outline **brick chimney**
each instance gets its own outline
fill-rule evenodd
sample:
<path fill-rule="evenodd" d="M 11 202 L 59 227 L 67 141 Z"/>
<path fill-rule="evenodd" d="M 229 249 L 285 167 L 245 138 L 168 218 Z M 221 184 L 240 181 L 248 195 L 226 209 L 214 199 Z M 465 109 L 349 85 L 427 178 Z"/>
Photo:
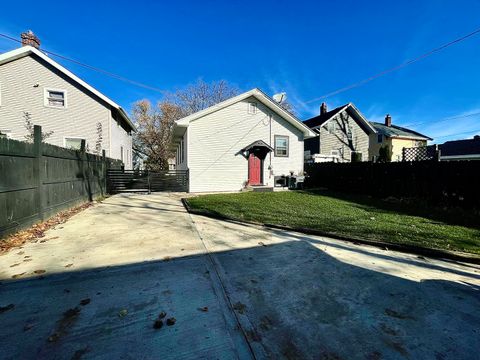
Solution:
<path fill-rule="evenodd" d="M 320 110 L 320 114 L 322 115 L 326 113 L 327 113 L 327 106 L 325 102 L 324 101 L 321 105 Z"/>
<path fill-rule="evenodd" d="M 22 46 L 31 46 L 36 48 L 39 49 L 40 45 L 40 41 L 38 37 L 30 30 L 29 30 L 26 32 L 21 33 L 21 40 Z"/>
<path fill-rule="evenodd" d="M 385 117 L 385 126 L 386 126 L 390 127 L 392 124 L 392 119 L 390 115 L 391 114 L 387 114 Z"/>

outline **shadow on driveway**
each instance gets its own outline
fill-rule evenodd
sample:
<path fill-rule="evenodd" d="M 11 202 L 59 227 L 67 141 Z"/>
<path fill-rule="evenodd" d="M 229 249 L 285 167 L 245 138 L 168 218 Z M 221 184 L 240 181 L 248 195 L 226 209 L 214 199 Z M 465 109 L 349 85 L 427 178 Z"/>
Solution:
<path fill-rule="evenodd" d="M 471 284 L 432 280 L 417 282 L 341 262 L 305 241 L 290 241 L 278 244 L 213 253 L 234 311 L 244 326 L 244 331 L 258 358 L 313 359 L 387 359 L 404 358 L 471 359 L 478 355 L 480 344 L 480 290 L 473 277 Z M 161 262 L 151 262 L 46 276 L 42 278 L 2 282 L 0 288 L 2 307 L 12 303 L 15 307 L 0 313 L 2 350 L 4 358 L 12 359 L 65 358 L 142 358 L 146 359 L 249 358 L 248 350 L 239 348 L 224 316 L 228 308 L 215 293 L 205 255 L 195 255 Z M 175 325 L 154 329 L 153 324 L 161 310 L 176 318 Z M 91 299 L 87 305 L 79 304 L 83 299 Z"/>

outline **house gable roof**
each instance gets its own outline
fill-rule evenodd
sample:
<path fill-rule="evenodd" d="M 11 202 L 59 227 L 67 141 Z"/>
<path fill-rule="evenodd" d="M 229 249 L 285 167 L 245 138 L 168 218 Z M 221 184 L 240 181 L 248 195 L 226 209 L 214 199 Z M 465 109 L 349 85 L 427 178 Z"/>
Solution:
<path fill-rule="evenodd" d="M 367 134 L 376 133 L 376 129 L 372 125 L 355 106 L 353 103 L 349 103 L 334 109 L 323 114 L 318 115 L 305 121 L 303 123 L 311 128 L 318 128 L 323 126 L 337 115 L 343 111 L 347 111 L 349 115 L 353 116 L 356 121 L 360 126 Z"/>
<path fill-rule="evenodd" d="M 391 138 L 404 138 L 418 140 L 434 140 L 429 137 L 409 129 L 395 125 L 387 126 L 384 124 L 375 122 L 371 122 L 377 131 L 377 133 Z"/>
<path fill-rule="evenodd" d="M 439 145 L 441 152 L 441 156 L 449 156 L 472 155 L 480 155 L 480 138 L 478 135 L 472 139 L 458 140 L 452 141 L 448 141 L 443 144 Z"/>
<path fill-rule="evenodd" d="M 182 127 L 187 127 L 191 121 L 194 121 L 212 113 L 220 110 L 246 99 L 250 97 L 254 97 L 263 104 L 303 133 L 306 138 L 314 137 L 315 133 L 310 128 L 304 124 L 295 116 L 285 110 L 276 102 L 270 97 L 257 88 L 251 90 L 231 98 L 205 109 L 178 120 L 176 121 L 176 125 Z"/>
<path fill-rule="evenodd" d="M 0 55 L 0 65 L 31 55 L 35 55 L 62 73 L 73 81 L 81 86 L 102 100 L 116 110 L 119 114 L 127 123 L 133 131 L 137 130 L 122 107 L 117 104 L 112 100 L 97 90 L 65 68 L 36 48 L 29 46 L 23 46 L 23 47 L 1 54 Z"/>

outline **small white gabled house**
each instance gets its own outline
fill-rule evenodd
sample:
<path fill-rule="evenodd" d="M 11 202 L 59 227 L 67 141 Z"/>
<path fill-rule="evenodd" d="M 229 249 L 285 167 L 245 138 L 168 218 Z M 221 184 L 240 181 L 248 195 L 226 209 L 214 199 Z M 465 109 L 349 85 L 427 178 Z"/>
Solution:
<path fill-rule="evenodd" d="M 282 175 L 303 175 L 304 155 L 304 139 L 316 136 L 310 129 L 294 116 L 286 111 L 275 101 L 258 89 L 254 89 L 176 121 L 174 132 L 174 140 L 176 148 L 176 169 L 189 171 L 189 192 L 200 192 L 240 191 L 247 186 L 262 186 L 274 187 L 276 179 Z"/>

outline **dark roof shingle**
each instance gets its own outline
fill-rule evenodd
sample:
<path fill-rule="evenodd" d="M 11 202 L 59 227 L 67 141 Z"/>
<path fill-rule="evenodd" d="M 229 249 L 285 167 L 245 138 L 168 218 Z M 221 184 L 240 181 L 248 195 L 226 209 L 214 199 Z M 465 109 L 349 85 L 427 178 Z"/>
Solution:
<path fill-rule="evenodd" d="M 387 126 L 385 124 L 376 122 L 370 122 L 374 127 L 377 131 L 377 133 L 383 135 L 387 137 L 405 137 L 423 139 L 428 140 L 432 140 L 431 138 L 415 131 L 395 125 Z"/>
<path fill-rule="evenodd" d="M 323 124 L 333 116 L 340 112 L 343 108 L 347 106 L 349 104 L 345 104 L 332 110 L 309 119 L 303 122 L 305 125 L 311 128 L 318 126 L 320 126 Z"/>
<path fill-rule="evenodd" d="M 468 155 L 473 155 L 480 154 L 480 137 L 474 137 L 476 138 L 462 140 L 448 141 L 443 144 L 439 145 L 441 152 L 441 156 L 445 156 Z"/>

